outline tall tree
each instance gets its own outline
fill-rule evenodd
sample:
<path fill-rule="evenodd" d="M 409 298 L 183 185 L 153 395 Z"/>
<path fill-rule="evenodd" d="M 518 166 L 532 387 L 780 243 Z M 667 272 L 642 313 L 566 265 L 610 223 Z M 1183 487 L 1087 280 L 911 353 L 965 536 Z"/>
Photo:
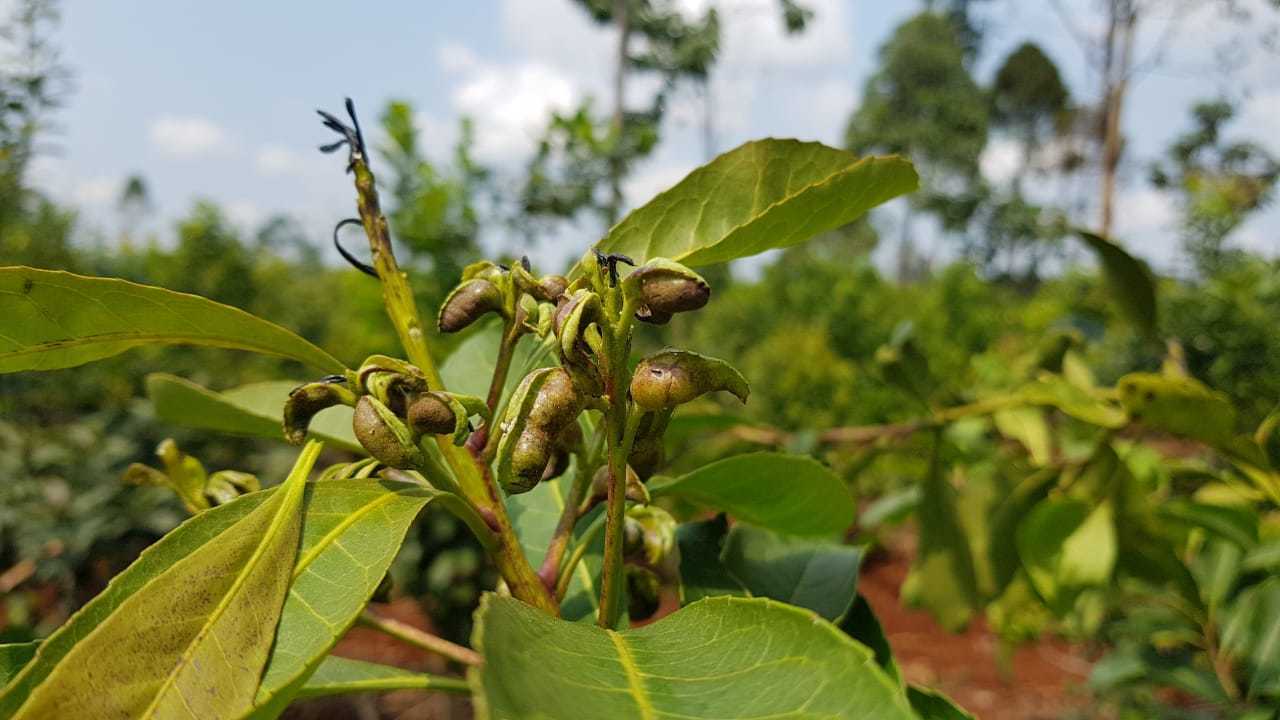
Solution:
<path fill-rule="evenodd" d="M 897 153 L 911 157 L 922 174 L 922 191 L 912 196 L 913 206 L 936 214 L 948 230 L 964 226 L 976 208 L 972 190 L 979 182 L 979 158 L 986 144 L 990 112 L 986 96 L 967 68 L 964 47 L 955 23 L 940 13 L 925 11 L 902 23 L 879 51 L 879 67 L 867 82 L 862 102 L 849 121 L 845 137 L 848 148 L 860 154 Z M 903 250 L 910 242 L 910 215 L 903 219 Z"/>
<path fill-rule="evenodd" d="M 1184 248 L 1200 273 L 1205 276 L 1216 274 L 1237 254 L 1225 246 L 1225 241 L 1248 217 L 1271 202 L 1280 172 L 1280 161 L 1255 142 L 1227 140 L 1224 136 L 1224 127 L 1236 115 L 1233 106 L 1225 101 L 1197 103 L 1192 110 L 1193 129 L 1179 137 L 1168 150 L 1164 159 L 1152 167 L 1152 181 L 1155 186 L 1175 194 L 1181 207 L 1181 222 Z"/>

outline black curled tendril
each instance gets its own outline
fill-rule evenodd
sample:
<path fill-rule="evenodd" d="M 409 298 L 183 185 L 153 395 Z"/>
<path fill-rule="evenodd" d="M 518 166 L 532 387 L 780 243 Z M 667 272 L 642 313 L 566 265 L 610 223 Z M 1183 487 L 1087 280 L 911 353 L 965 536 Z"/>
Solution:
<path fill-rule="evenodd" d="M 611 287 L 616 287 L 618 283 L 619 278 L 617 266 L 622 263 L 632 267 L 636 267 L 636 263 L 629 256 L 622 254 L 605 254 L 593 248 L 598 267 L 602 269 L 607 269 L 609 276 Z"/>
<path fill-rule="evenodd" d="M 362 272 L 374 278 L 378 277 L 376 270 L 371 266 L 358 259 L 343 247 L 340 241 L 340 232 L 343 227 L 350 225 L 362 225 L 362 221 L 358 218 L 348 218 L 338 222 L 333 231 L 333 244 L 341 256 L 351 265 Z"/>
<path fill-rule="evenodd" d="M 351 122 L 350 127 L 333 115 L 325 111 L 317 109 L 317 113 L 321 116 L 326 127 L 342 136 L 339 140 L 319 147 L 322 153 L 332 153 L 347 145 L 349 149 L 349 160 L 346 172 L 350 173 L 358 162 L 367 162 L 368 155 L 359 122 L 355 110 L 353 101 L 349 98 L 345 98 L 345 107 Z"/>

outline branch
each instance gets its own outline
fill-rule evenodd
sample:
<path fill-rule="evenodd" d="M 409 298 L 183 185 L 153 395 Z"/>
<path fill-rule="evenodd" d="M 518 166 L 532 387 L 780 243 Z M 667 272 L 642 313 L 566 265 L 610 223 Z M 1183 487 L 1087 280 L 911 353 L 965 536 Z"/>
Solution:
<path fill-rule="evenodd" d="M 477 666 L 483 664 L 483 658 L 473 650 L 418 629 L 410 625 L 393 619 L 380 617 L 367 608 L 358 618 L 359 623 L 414 646 L 449 659 L 464 665 Z"/>

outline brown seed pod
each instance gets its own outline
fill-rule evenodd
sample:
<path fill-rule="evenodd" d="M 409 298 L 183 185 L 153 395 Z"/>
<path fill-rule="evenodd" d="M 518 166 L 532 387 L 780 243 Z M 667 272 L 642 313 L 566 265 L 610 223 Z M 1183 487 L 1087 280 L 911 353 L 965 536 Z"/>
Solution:
<path fill-rule="evenodd" d="M 291 391 L 283 409 L 283 429 L 286 440 L 295 445 L 302 445 L 305 441 L 309 424 L 313 417 L 322 410 L 339 404 L 354 405 L 357 398 L 352 391 L 337 382 L 319 381 L 300 386 Z"/>
<path fill-rule="evenodd" d="M 409 430 L 399 418 L 389 409 L 374 397 L 365 394 L 357 402 L 353 418 L 353 430 L 356 437 L 369 454 L 383 464 L 396 469 L 409 469 L 422 462 L 421 452 L 414 443 Z"/>
<path fill-rule="evenodd" d="M 663 258 L 654 258 L 632 273 L 626 280 L 628 291 L 638 297 L 640 306 L 635 315 L 638 319 L 655 324 L 664 324 L 672 314 L 696 310 L 706 305 L 710 297 L 711 288 L 701 276 L 679 263 Z"/>
<path fill-rule="evenodd" d="M 584 404 L 565 368 L 556 367 L 538 370 L 526 377 L 513 395 L 502 425 L 503 435 L 498 448 L 498 479 L 508 493 L 526 492 L 542 480 L 554 453 L 556 441 L 570 424 L 574 424 Z"/>
<path fill-rule="evenodd" d="M 433 392 L 418 394 L 410 403 L 407 410 L 407 424 L 415 436 L 449 434 L 455 431 L 456 415 L 446 399 Z"/>
<path fill-rule="evenodd" d="M 491 312 L 501 312 L 503 307 L 503 294 L 495 284 L 484 278 L 475 278 L 465 282 L 454 288 L 441 306 L 438 318 L 438 326 L 441 332 L 446 333 L 457 332 L 467 327 L 484 315 Z"/>
<path fill-rule="evenodd" d="M 749 386 L 741 374 L 725 361 L 682 350 L 664 350 L 643 359 L 636 368 L 630 387 L 630 393 L 637 406 L 647 411 L 658 411 L 676 407 L 709 392 L 724 390 L 733 394 L 745 403 L 749 392 Z"/>

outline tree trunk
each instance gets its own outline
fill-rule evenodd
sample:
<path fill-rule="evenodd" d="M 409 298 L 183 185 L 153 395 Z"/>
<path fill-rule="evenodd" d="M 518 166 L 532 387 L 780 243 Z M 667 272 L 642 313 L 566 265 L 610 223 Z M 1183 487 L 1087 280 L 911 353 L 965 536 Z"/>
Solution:
<path fill-rule="evenodd" d="M 1112 4 L 1104 53 L 1104 92 L 1102 125 L 1101 200 L 1100 235 L 1110 236 L 1114 223 L 1115 201 L 1118 169 L 1123 152 L 1123 145 L 1121 128 L 1124 103 L 1128 88 L 1139 8 L 1131 0 L 1114 0 Z"/>

